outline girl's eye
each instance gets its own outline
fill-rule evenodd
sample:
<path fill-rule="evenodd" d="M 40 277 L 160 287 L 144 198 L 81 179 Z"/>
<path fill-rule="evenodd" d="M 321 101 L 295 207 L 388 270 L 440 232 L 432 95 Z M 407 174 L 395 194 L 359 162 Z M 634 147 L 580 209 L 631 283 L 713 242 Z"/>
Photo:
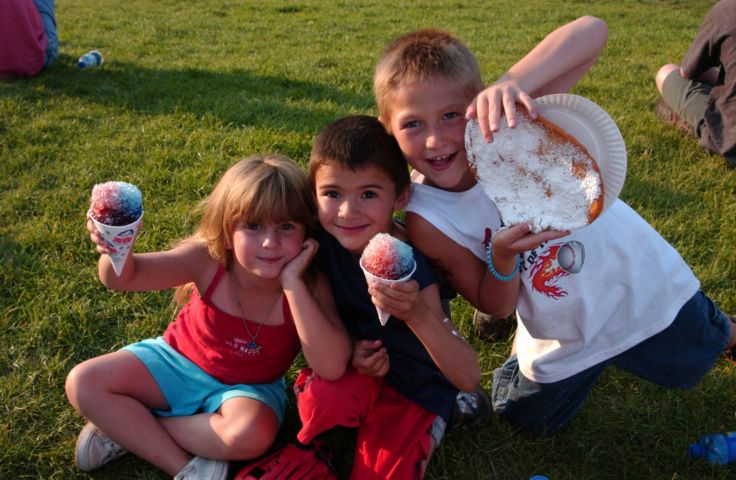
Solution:
<path fill-rule="evenodd" d="M 402 129 L 406 129 L 415 128 L 419 126 L 419 122 L 415 120 L 410 120 L 412 121 L 405 122 L 402 127 Z"/>
<path fill-rule="evenodd" d="M 260 229 L 261 227 L 261 225 L 257 223 L 248 223 L 244 225 L 245 229 L 255 231 Z"/>
<path fill-rule="evenodd" d="M 322 193 L 323 196 L 334 199 L 339 197 L 339 195 L 336 191 L 330 190 L 331 191 L 326 191 Z"/>
<path fill-rule="evenodd" d="M 365 191 L 364 193 L 363 191 L 362 197 L 365 199 L 370 199 L 375 198 L 379 195 L 376 192 L 372 191 Z"/>
<path fill-rule="evenodd" d="M 279 225 L 280 230 L 285 231 L 283 232 L 288 232 L 292 231 L 296 229 L 296 225 L 292 223 L 284 223 Z"/>
<path fill-rule="evenodd" d="M 444 117 L 447 119 L 454 119 L 459 117 L 461 115 L 457 112 L 449 112 L 444 115 Z"/>

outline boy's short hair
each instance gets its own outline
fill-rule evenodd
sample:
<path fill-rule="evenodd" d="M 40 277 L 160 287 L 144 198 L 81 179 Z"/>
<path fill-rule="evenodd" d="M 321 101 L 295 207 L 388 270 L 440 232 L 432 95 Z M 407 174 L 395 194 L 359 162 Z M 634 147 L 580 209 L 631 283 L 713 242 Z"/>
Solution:
<path fill-rule="evenodd" d="M 389 109 L 393 93 L 401 87 L 415 82 L 436 79 L 445 79 L 454 81 L 467 96 L 469 101 L 484 88 L 479 66 L 475 57 L 467 46 L 448 32 L 434 29 L 423 29 L 400 36 L 391 42 L 378 60 L 374 76 L 374 93 L 379 114 L 384 123 L 389 124 Z"/>
<path fill-rule="evenodd" d="M 319 133 L 315 140 L 311 151 L 308 170 L 309 181 L 314 189 L 316 173 L 320 167 L 327 163 L 335 163 L 354 171 L 370 166 L 374 166 L 386 173 L 395 185 L 397 195 L 401 194 L 410 184 L 410 179 L 408 166 L 394 137 L 388 133 L 381 122 L 375 117 L 363 115 L 345 117 L 329 124 Z"/>

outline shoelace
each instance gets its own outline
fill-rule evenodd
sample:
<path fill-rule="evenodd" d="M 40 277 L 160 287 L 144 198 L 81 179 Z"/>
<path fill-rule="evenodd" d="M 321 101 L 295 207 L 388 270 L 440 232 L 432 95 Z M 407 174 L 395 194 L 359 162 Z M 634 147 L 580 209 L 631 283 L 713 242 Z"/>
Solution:
<path fill-rule="evenodd" d="M 101 462 L 103 464 L 108 462 L 127 451 L 122 447 L 110 439 L 109 438 L 100 436 L 98 437 L 102 444 L 101 446 L 106 453 Z"/>
<path fill-rule="evenodd" d="M 458 408 L 463 415 L 473 415 L 478 408 L 478 400 L 477 395 L 466 392 L 462 392 L 457 400 Z"/>

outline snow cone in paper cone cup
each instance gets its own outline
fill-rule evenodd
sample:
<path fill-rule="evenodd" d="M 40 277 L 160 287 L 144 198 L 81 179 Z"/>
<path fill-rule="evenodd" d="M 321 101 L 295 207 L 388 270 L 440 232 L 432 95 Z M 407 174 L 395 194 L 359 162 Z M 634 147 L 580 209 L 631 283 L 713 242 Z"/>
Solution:
<path fill-rule="evenodd" d="M 134 185 L 123 182 L 113 181 L 95 185 L 92 190 L 90 206 L 88 213 L 106 244 L 109 251 L 109 256 L 115 272 L 119 277 L 122 273 L 123 266 L 132 246 L 136 234 L 141 224 L 143 213 L 141 191 Z"/>
<path fill-rule="evenodd" d="M 360 265 L 369 284 L 377 283 L 390 284 L 409 280 L 416 268 L 412 247 L 389 234 L 379 233 L 372 238 L 366 246 L 360 259 Z M 385 325 L 390 315 L 377 307 L 377 311 L 381 325 Z"/>

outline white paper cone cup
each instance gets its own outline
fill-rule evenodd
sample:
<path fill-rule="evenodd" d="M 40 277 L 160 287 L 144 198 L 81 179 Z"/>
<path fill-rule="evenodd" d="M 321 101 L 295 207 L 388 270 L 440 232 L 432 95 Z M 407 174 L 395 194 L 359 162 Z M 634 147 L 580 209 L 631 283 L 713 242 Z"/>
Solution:
<path fill-rule="evenodd" d="M 96 220 L 90 213 L 89 216 L 92 220 L 106 243 L 109 251 L 108 255 L 112 263 L 113 269 L 118 277 L 122 274 L 124 264 L 131 249 L 136 234 L 141 224 L 143 213 L 137 220 L 130 224 L 122 226 L 114 226 L 106 225 Z"/>
<path fill-rule="evenodd" d="M 360 266 L 364 273 L 366 280 L 369 284 L 376 283 L 386 284 L 388 285 L 409 280 L 415 271 L 416 269 L 416 261 L 414 261 L 411 271 L 403 277 L 398 279 L 385 279 L 374 275 L 364 268 L 361 261 Z M 383 327 L 387 322 L 390 314 L 377 307 L 376 308 L 380 322 Z"/>

